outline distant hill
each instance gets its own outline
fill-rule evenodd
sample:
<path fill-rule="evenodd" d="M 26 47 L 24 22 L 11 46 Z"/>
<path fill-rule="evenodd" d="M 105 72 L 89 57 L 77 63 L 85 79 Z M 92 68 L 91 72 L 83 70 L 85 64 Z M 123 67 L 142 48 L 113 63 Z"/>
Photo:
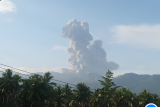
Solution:
<path fill-rule="evenodd" d="M 116 85 L 126 87 L 126 88 L 131 90 L 134 93 L 138 94 L 140 93 L 145 89 L 149 91 L 154 94 L 155 93 L 159 95 L 160 95 L 160 75 L 140 75 L 132 73 L 127 73 L 125 74 L 120 76 L 113 79 L 113 81 Z"/>
<path fill-rule="evenodd" d="M 118 86 L 126 87 L 126 88 L 131 90 L 134 93 L 138 94 L 142 92 L 145 89 L 149 91 L 154 94 L 155 93 L 159 95 L 160 97 L 160 75 L 140 75 L 133 73 L 126 73 L 126 74 L 118 76 L 118 77 L 113 78 L 113 82 Z M 99 81 L 97 80 L 102 80 L 102 78 L 99 74 L 93 73 L 89 73 L 89 72 L 85 74 L 81 75 L 70 73 L 63 73 L 65 74 L 55 72 L 51 72 L 52 76 L 53 74 L 55 80 L 53 80 L 53 82 L 59 83 L 61 84 L 65 84 L 57 81 L 54 81 L 57 80 L 62 81 L 64 82 L 74 84 L 76 85 L 77 83 L 84 82 L 92 89 L 102 88 Z M 44 75 L 44 73 L 40 72 L 37 74 Z M 20 75 L 23 77 L 28 78 L 28 76 L 26 76 Z M 1 74 L 0 72 L 0 78 L 1 76 L 2 72 Z M 70 85 L 73 87 L 75 86 Z"/>
<path fill-rule="evenodd" d="M 126 73 L 126 74 L 118 76 L 118 77 L 113 78 L 113 82 L 118 86 L 126 87 L 126 88 L 131 90 L 134 93 L 138 94 L 140 93 L 145 89 L 149 91 L 154 94 L 155 93 L 159 95 L 160 95 L 160 75 L 140 75 L 133 73 Z M 85 82 L 91 89 L 102 88 L 102 86 L 101 86 L 99 81 L 97 80 L 102 80 L 102 77 L 99 75 L 95 73 L 87 73 L 84 75 L 76 75 L 68 76 L 70 75 L 65 75 L 65 78 L 63 78 L 64 76 L 63 74 L 59 74 L 59 75 L 57 78 L 56 75 L 54 77 L 55 79 L 63 81 L 74 84 L 76 84 L 80 82 Z M 52 74 L 54 75 L 54 73 Z"/>

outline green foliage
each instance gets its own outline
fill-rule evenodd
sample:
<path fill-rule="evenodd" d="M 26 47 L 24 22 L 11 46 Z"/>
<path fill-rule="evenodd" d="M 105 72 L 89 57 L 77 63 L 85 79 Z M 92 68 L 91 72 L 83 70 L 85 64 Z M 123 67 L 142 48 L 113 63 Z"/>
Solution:
<path fill-rule="evenodd" d="M 101 99 L 103 99 L 102 103 L 104 107 L 109 107 L 113 106 L 112 100 L 111 102 L 112 97 L 116 91 L 118 87 L 119 89 L 119 86 L 115 86 L 117 85 L 113 83 L 115 82 L 112 82 L 113 77 L 113 73 L 112 72 L 108 70 L 108 72 L 106 72 L 106 76 L 104 78 L 102 75 L 102 77 L 104 80 L 105 81 L 99 80 L 101 84 L 103 87 L 101 90 Z"/>
<path fill-rule="evenodd" d="M 149 91 L 145 90 L 138 95 L 134 94 L 130 90 L 123 87 L 118 86 L 112 81 L 113 77 L 113 73 L 110 71 L 106 72 L 106 76 L 101 78 L 105 79 L 103 80 L 104 81 L 100 80 L 99 81 L 103 87 L 101 89 L 97 89 L 93 92 L 89 90 L 91 89 L 84 83 L 79 83 L 76 85 L 76 89 L 72 90 L 68 83 L 64 87 L 59 86 L 55 87 L 56 83 L 50 81 L 53 77 L 50 72 L 46 72 L 43 76 L 36 74 L 32 75 L 27 79 L 21 79 L 20 75 L 15 74 L 15 75 L 12 74 L 12 70 L 8 69 L 3 74 L 1 78 L 0 79 L 0 107 L 143 107 L 147 104 L 150 103 L 154 103 L 158 106 L 160 106 L 160 99 L 158 95 L 156 94 L 151 94 Z"/>
<path fill-rule="evenodd" d="M 76 93 L 76 96 L 74 100 L 80 104 L 80 105 L 84 106 L 88 104 L 90 100 L 91 92 L 89 87 L 85 85 L 87 84 L 84 83 L 79 83 L 78 85 L 77 83 L 76 90 L 73 91 Z"/>

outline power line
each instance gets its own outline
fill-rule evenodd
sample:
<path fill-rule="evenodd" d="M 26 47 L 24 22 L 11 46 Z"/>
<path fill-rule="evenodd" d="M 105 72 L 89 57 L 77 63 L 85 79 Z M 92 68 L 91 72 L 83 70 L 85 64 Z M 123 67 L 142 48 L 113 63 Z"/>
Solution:
<path fill-rule="evenodd" d="M 3 64 L 0 63 L 0 65 L 1 65 L 14 69 L 24 72 L 31 74 L 35 74 L 33 73 L 19 69 L 13 67 Z M 69 83 L 57 80 L 52 78 L 51 80 L 57 81 L 62 83 L 69 84 L 75 86 L 76 86 L 76 85 Z M 22 74 L 23 75 L 29 76 L 30 75 Z M 18 73 L 17 71 L 16 73 Z M 21 74 L 21 73 L 20 72 L 20 74 Z"/>
<path fill-rule="evenodd" d="M 22 75 L 29 76 L 29 75 L 24 74 L 14 71 L 12 71 Z M 0 67 L 2 69 L 8 70 L 5 68 Z M 1 72 L 3 72 L 2 70 Z"/>
<path fill-rule="evenodd" d="M 12 71 L 22 75 L 29 76 L 31 75 L 29 75 L 23 74 L 12 70 Z M 53 80 L 64 83 L 65 83 L 67 82 L 65 82 L 53 79 L 51 80 Z M 57 84 L 63 86 L 64 86 L 66 85 L 55 82 Z M 13 70 L 15 68 L 8 66 L 7 66 L 8 67 L 12 68 Z M 1 68 L 6 70 L 8 69 L 4 68 L 0 67 Z M 71 85 L 77 86 L 73 84 L 72 84 Z M 74 87 L 69 87 L 72 88 L 76 88 Z M 89 89 L 92 90 L 96 90 L 94 89 Z M 35 73 L 31 73 L 29 74 L 33 74 Z M 18 69 L 16 69 L 15 67 L 16 70 L 20 70 Z M 0 71 L 0 72 L 4 72 L 2 71 Z M 26 79 L 28 78 L 23 78 Z M 71 83 L 67 83 L 68 84 L 69 84 Z M 2 65 L 1 63 L 0 65 Z M 21 71 L 23 71 L 22 69 Z M 3 66 L 4 66 L 4 65 L 3 64 Z M 27 71 L 26 70 L 26 72 L 27 72 Z"/>
<path fill-rule="evenodd" d="M 8 70 L 6 68 L 0 67 L 1 69 Z M 16 73 L 20 74 L 22 73 L 17 72 Z M 0 72 L 4 72 L 5 71 L 0 71 Z M 22 79 L 26 79 L 28 78 L 24 78 Z M 26 75 L 26 76 L 30 76 L 28 75 Z M 22 74 L 23 75 L 24 75 L 26 74 Z M 15 72 L 14 70 L 13 72 Z"/>
<path fill-rule="evenodd" d="M 14 69 L 24 72 L 31 74 L 35 74 L 33 73 L 19 69 L 13 67 L 0 63 L 0 65 L 8 67 Z M 73 84 L 61 81 L 57 80 L 52 78 L 51 80 L 52 80 L 63 83 L 68 84 L 75 86 L 77 85 Z M 23 74 L 18 72 L 15 73 L 21 74 L 27 76 L 31 76 L 29 75 Z M 94 89 L 89 89 L 92 90 L 96 90 Z M 1 67 L 0 67 L 0 68 L 5 69 Z M 14 72 L 15 72 L 15 71 L 14 70 Z M 62 85 L 62 84 L 61 83 L 61 85 Z M 63 86 L 64 86 L 64 85 L 63 84 Z M 73 88 L 73 87 L 72 86 L 72 88 Z"/>
<path fill-rule="evenodd" d="M 31 74 L 35 74 L 33 73 L 19 69 L 9 66 L 5 65 L 0 63 L 0 65 L 1 65 L 14 69 L 24 72 Z"/>
<path fill-rule="evenodd" d="M 30 75 L 23 74 L 12 70 L 12 71 L 22 75 L 28 76 Z M 55 83 L 60 85 L 65 86 L 65 85 L 58 83 L 55 82 Z M 1 69 L 8 70 L 6 68 L 0 67 Z M 24 79 L 28 79 L 23 77 L 22 77 Z M 5 71 L 0 71 L 0 72 L 4 72 Z M 76 88 L 74 87 L 69 87 L 72 88 Z"/>

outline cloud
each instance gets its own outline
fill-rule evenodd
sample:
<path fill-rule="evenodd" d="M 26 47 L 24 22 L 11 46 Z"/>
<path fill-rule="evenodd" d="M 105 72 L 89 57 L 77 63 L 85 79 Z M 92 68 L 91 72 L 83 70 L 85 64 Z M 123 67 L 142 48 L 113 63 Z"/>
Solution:
<path fill-rule="evenodd" d="M 77 22 L 74 18 L 73 20 L 70 20 L 66 26 L 62 28 L 62 37 L 67 38 L 70 42 L 70 44 L 68 48 L 67 47 L 67 52 L 71 54 L 68 59 L 69 64 L 70 62 L 70 66 L 69 70 L 74 72 L 83 73 L 88 72 L 92 72 L 100 74 L 104 74 L 109 70 L 114 70 L 118 68 L 120 66 L 114 62 L 108 62 L 106 58 L 106 53 L 104 49 L 102 47 L 102 41 L 100 40 L 95 40 L 90 46 L 90 41 L 94 40 L 93 39 L 92 36 L 89 32 L 89 26 L 87 22 L 81 21 Z"/>
<path fill-rule="evenodd" d="M 133 44 L 145 46 L 152 48 L 156 48 L 160 49 L 160 41 L 159 43 L 160 37 L 160 24 L 156 24 L 158 25 L 136 25 L 138 26 L 134 25 L 135 26 L 119 25 L 115 26 L 111 31 L 114 33 L 114 40 L 116 40 L 116 42 L 121 43 Z"/>
<path fill-rule="evenodd" d="M 51 48 L 54 50 L 66 50 L 68 48 L 63 46 L 57 45 L 56 45 Z"/>
<path fill-rule="evenodd" d="M 16 5 L 11 2 L 12 1 L 6 0 L 1 0 L 0 3 L 0 12 L 4 13 L 11 12 L 16 12 Z"/>
<path fill-rule="evenodd" d="M 92 41 L 92 36 L 89 32 L 89 26 L 87 22 L 82 21 L 78 21 L 78 22 L 74 19 L 70 21 L 69 21 L 67 25 L 62 29 L 62 37 L 67 38 L 69 41 L 69 47 L 66 49 L 66 47 L 58 45 L 56 45 L 51 49 L 55 50 L 59 50 L 58 49 L 62 50 L 67 50 L 68 53 L 70 53 L 70 55 L 68 59 L 69 64 L 70 62 L 70 67 L 68 68 L 56 68 L 58 69 L 52 68 L 33 68 L 17 67 L 20 69 L 31 72 L 44 72 L 48 71 L 63 72 L 64 75 L 69 77 L 69 75 L 77 75 L 78 78 L 78 74 L 86 74 L 90 72 L 91 74 L 96 73 L 96 74 L 105 75 L 108 70 L 115 70 L 119 68 L 119 65 L 112 61 L 107 61 L 106 57 L 107 57 L 105 50 L 102 47 L 102 41 L 100 40 L 96 40 L 91 44 L 90 45 L 90 41 Z M 21 73 L 24 73 L 22 72 L 18 71 Z"/>

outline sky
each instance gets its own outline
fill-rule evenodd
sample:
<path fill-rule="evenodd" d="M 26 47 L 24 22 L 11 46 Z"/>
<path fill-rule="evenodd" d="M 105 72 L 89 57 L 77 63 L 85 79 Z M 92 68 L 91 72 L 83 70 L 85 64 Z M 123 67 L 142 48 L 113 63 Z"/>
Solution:
<path fill-rule="evenodd" d="M 87 22 L 89 26 L 89 32 L 92 36 L 93 40 L 89 40 L 90 44 L 94 44 L 94 40 L 101 40 L 102 42 L 102 47 L 106 53 L 106 57 L 107 61 L 113 61 L 120 66 L 116 69 L 112 70 L 115 76 L 130 72 L 140 74 L 160 74 L 160 41 L 160 16 L 159 12 L 160 8 L 160 1 L 158 0 L 151 1 L 141 0 L 142 1 L 136 0 L 132 1 L 122 0 L 118 1 L 100 0 L 102 1 L 94 0 L 83 0 L 79 1 L 71 0 L 31 0 L 1 0 L 0 3 L 0 63 L 21 69 L 26 70 L 30 72 L 44 72 L 49 71 L 62 72 L 62 68 L 69 68 L 71 64 L 67 60 L 72 53 L 67 53 L 67 47 L 70 47 L 69 41 L 71 41 L 66 38 L 62 37 L 63 30 L 62 28 L 66 26 L 68 22 L 74 19 L 78 22 L 83 21 Z"/>

